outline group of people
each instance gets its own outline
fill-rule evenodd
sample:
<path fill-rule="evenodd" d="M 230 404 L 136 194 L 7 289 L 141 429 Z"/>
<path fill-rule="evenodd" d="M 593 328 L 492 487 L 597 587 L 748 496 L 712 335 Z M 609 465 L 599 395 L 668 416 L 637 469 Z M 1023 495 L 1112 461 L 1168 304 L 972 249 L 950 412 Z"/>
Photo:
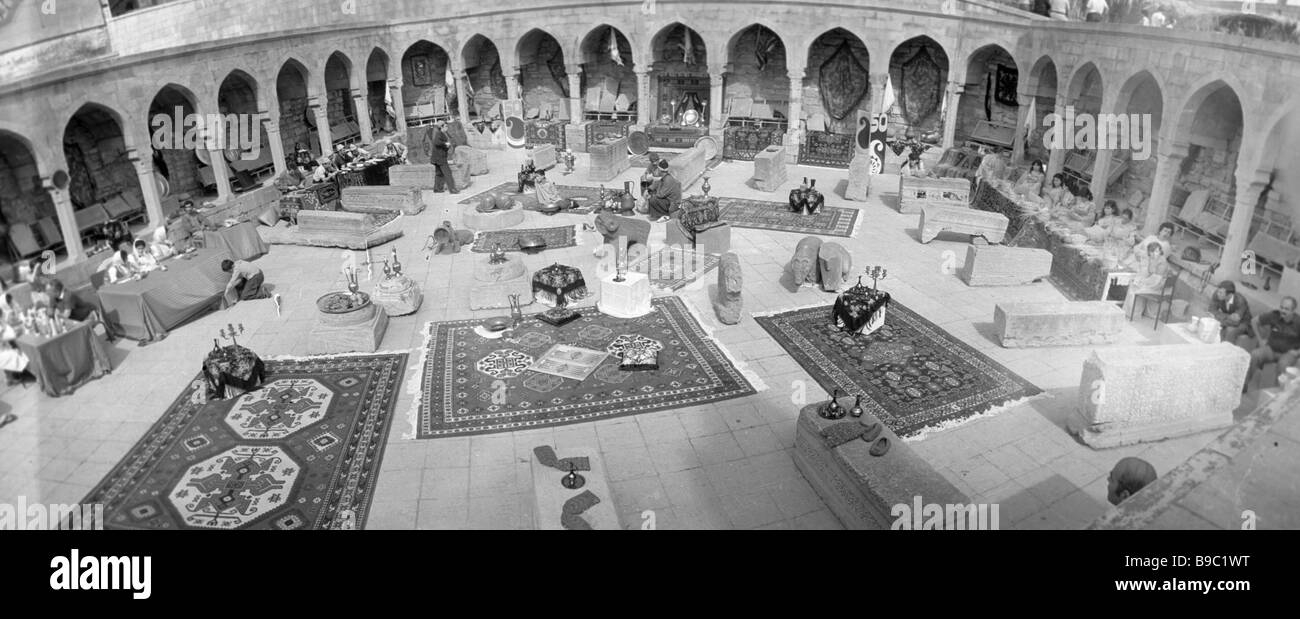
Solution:
<path fill-rule="evenodd" d="M 1253 317 L 1249 302 L 1237 289 L 1234 281 L 1224 280 L 1216 289 L 1210 307 L 1210 313 L 1220 324 L 1222 341 L 1234 344 L 1250 352 L 1251 360 L 1244 390 L 1249 388 L 1258 372 L 1272 362 L 1282 369 L 1294 366 L 1300 361 L 1300 316 L 1297 312 L 1297 299 L 1289 296 L 1282 298 L 1278 309 Z"/>
<path fill-rule="evenodd" d="M 1112 11 L 1110 4 L 1115 3 L 1120 9 L 1119 14 L 1125 16 L 1135 15 L 1129 11 L 1123 10 L 1125 3 L 1145 2 L 1146 6 L 1142 7 L 1140 25 L 1152 27 L 1173 27 L 1174 21 L 1163 6 L 1143 0 L 1073 0 L 1077 6 L 1075 14 L 1081 16 L 1085 22 L 1115 21 L 1110 15 Z M 1071 0 L 1034 0 L 1031 7 L 1032 12 L 1057 21 L 1071 21 Z M 1120 17 L 1119 21 L 1130 21 L 1132 17 Z"/>

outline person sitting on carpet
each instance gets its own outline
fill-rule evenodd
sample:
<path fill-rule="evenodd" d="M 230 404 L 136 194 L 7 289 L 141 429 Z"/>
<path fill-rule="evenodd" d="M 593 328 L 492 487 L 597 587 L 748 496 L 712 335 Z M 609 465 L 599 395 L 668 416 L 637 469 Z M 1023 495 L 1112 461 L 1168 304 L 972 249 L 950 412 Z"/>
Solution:
<path fill-rule="evenodd" d="M 1096 213 L 1093 195 L 1089 189 L 1083 188 L 1060 214 L 1059 218 L 1074 234 L 1081 234 L 1089 226 L 1093 224 L 1096 218 Z"/>
<path fill-rule="evenodd" d="M 1161 245 L 1165 255 L 1172 255 L 1173 247 L 1171 241 L 1174 230 L 1174 225 L 1169 222 L 1164 222 L 1159 227 L 1156 235 L 1148 236 L 1140 242 L 1140 246 L 1146 246 L 1155 241 Z"/>
<path fill-rule="evenodd" d="M 1041 160 L 1034 160 L 1029 169 L 1016 184 L 1013 188 L 1013 193 L 1023 196 L 1032 200 L 1036 200 L 1040 199 L 1045 179 L 1045 169 Z"/>
<path fill-rule="evenodd" d="M 1253 336 L 1252 317 L 1248 301 L 1236 291 L 1235 283 L 1227 279 L 1220 283 L 1214 294 L 1210 309 L 1211 314 L 1221 325 L 1221 341 L 1239 345 L 1249 351 L 1250 347 L 1238 342 L 1239 338 Z"/>
<path fill-rule="evenodd" d="M 395 141 L 390 141 L 385 147 L 385 157 L 393 159 L 393 163 L 399 165 L 404 165 L 408 163 L 407 157 L 408 153 L 408 149 L 403 143 Z"/>
<path fill-rule="evenodd" d="M 1108 501 L 1113 505 L 1118 505 L 1157 479 L 1157 474 L 1154 468 L 1147 462 L 1138 458 L 1130 457 L 1125 457 L 1118 462 L 1108 476 Z"/>
<path fill-rule="evenodd" d="M 669 172 L 669 165 L 667 161 L 661 160 L 658 164 L 656 176 L 649 189 L 650 193 L 646 194 L 646 210 L 649 214 L 651 219 L 659 223 L 668 221 L 677 209 L 682 198 L 682 188 L 680 182 Z"/>
<path fill-rule="evenodd" d="M 645 171 L 641 176 L 640 183 L 641 195 L 645 196 L 654 180 L 660 159 L 660 155 L 655 152 L 649 152 L 647 155 L 649 163 Z"/>
<path fill-rule="evenodd" d="M 81 322 L 97 315 L 98 311 L 95 307 L 78 296 L 68 293 L 63 283 L 58 280 L 53 280 L 47 289 L 48 304 L 45 306 L 67 319 Z"/>
<path fill-rule="evenodd" d="M 1135 245 L 1135 237 L 1137 233 L 1137 227 L 1133 222 L 1134 214 L 1132 209 L 1125 209 L 1118 220 L 1109 228 L 1107 237 L 1104 243 L 1104 250 L 1106 254 L 1117 265 L 1132 261 L 1132 256 Z"/>
<path fill-rule="evenodd" d="M 157 261 L 161 261 L 173 256 L 177 253 L 174 245 L 168 238 L 166 228 L 161 226 L 153 231 L 149 245 L 149 250 Z"/>
<path fill-rule="evenodd" d="M 1000 153 L 993 152 L 993 150 L 985 147 L 980 149 L 984 155 L 978 168 L 976 174 L 977 188 L 984 183 L 994 180 L 1002 179 L 1006 171 L 1006 162 Z"/>
<path fill-rule="evenodd" d="M 1109 237 L 1110 229 L 1121 222 L 1121 220 L 1115 200 L 1107 200 L 1104 205 L 1101 213 L 1097 218 L 1093 226 L 1087 228 L 1084 232 L 1088 239 L 1089 243 L 1099 245 L 1104 243 Z"/>
<path fill-rule="evenodd" d="M 264 279 L 263 271 L 251 263 L 243 260 L 237 261 L 226 259 L 221 262 L 221 271 L 232 274 L 225 290 L 225 299 L 231 307 L 241 300 L 252 300 L 270 298 L 270 293 L 263 289 Z"/>
<path fill-rule="evenodd" d="M 1250 385 L 1256 373 L 1269 363 L 1276 362 L 1279 369 L 1294 366 L 1300 358 L 1300 318 L 1297 314 L 1297 299 L 1289 296 L 1283 298 L 1278 309 L 1261 315 L 1255 320 L 1254 328 L 1259 340 L 1259 346 L 1251 354 L 1251 361 L 1245 385 Z"/>
<path fill-rule="evenodd" d="M 7 321 L 0 325 L 0 369 L 5 372 L 7 382 L 11 384 L 15 382 L 25 384 L 36 380 L 28 369 L 29 361 L 28 357 L 15 346 L 14 342 L 19 334 L 16 328 Z"/>

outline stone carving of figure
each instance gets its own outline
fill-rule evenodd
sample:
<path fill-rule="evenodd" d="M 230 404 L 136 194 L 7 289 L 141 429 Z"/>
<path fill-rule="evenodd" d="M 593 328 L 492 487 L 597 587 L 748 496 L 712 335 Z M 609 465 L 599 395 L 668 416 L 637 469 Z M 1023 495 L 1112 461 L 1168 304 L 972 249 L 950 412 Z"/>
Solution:
<path fill-rule="evenodd" d="M 718 283 L 717 296 L 713 306 L 719 319 L 723 324 L 732 325 L 739 323 L 741 319 L 743 308 L 742 290 L 743 286 L 743 278 L 737 253 L 728 252 L 722 256 L 718 272 Z"/>
<path fill-rule="evenodd" d="M 790 264 L 790 268 L 795 286 L 801 286 L 807 283 L 817 283 L 819 278 L 817 260 L 823 241 L 818 237 L 808 236 L 800 241 Z"/>
<path fill-rule="evenodd" d="M 840 244 L 833 242 L 826 242 L 821 245 L 818 255 L 818 269 L 823 290 L 830 292 L 837 291 L 848 277 L 852 269 L 852 258 L 848 251 Z"/>

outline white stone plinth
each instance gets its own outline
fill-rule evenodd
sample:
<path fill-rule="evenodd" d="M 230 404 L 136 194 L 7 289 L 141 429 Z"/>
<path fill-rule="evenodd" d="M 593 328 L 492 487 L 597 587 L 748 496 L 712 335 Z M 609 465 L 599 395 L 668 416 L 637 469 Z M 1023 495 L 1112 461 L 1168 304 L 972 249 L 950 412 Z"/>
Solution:
<path fill-rule="evenodd" d="M 651 298 L 651 289 L 648 275 L 641 273 L 628 273 L 624 275 L 625 282 L 614 281 L 618 274 L 610 274 L 601 279 L 601 297 L 597 307 L 602 313 L 619 318 L 633 318 L 643 316 L 652 311 Z"/>

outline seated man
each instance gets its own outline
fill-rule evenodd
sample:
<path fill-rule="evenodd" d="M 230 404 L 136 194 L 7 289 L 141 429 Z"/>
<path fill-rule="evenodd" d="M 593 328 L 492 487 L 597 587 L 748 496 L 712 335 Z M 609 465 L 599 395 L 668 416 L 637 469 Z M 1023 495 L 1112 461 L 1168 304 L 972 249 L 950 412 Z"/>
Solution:
<path fill-rule="evenodd" d="M 1296 315 L 1297 299 L 1288 296 L 1283 298 L 1278 310 L 1266 313 L 1258 317 L 1255 322 L 1255 331 L 1258 336 L 1259 346 L 1251 354 L 1251 362 L 1246 381 L 1246 389 L 1250 385 L 1256 373 L 1269 363 L 1277 362 L 1279 370 L 1295 365 L 1300 356 L 1300 316 Z"/>
<path fill-rule="evenodd" d="M 402 142 L 392 141 L 385 146 L 385 156 L 394 160 L 394 164 L 403 165 L 407 164 L 407 148 Z"/>
<path fill-rule="evenodd" d="M 158 259 L 150 250 L 147 243 L 142 239 L 138 239 L 134 242 L 133 251 L 129 258 L 134 268 L 139 272 L 145 273 L 157 270 L 166 270 L 166 267 L 161 265 Z"/>
<path fill-rule="evenodd" d="M 1150 464 L 1143 460 L 1132 457 L 1125 457 L 1118 462 L 1108 477 L 1108 501 L 1113 505 L 1117 505 L 1157 479 L 1156 471 Z"/>
<path fill-rule="evenodd" d="M 680 183 L 669 171 L 669 165 L 667 161 L 660 160 L 656 176 L 650 187 L 650 193 L 646 195 L 646 207 L 651 219 L 661 223 L 668 221 L 677 209 L 682 197 L 682 188 Z"/>
<path fill-rule="evenodd" d="M 228 259 L 222 261 L 221 266 L 223 271 L 231 274 L 231 278 L 225 289 L 225 298 L 229 305 L 233 305 L 240 301 L 270 298 L 271 294 L 263 289 L 264 277 L 263 272 L 251 263 L 246 261 L 232 261 Z"/>
<path fill-rule="evenodd" d="M 651 151 L 647 156 L 649 160 L 649 164 L 641 177 L 640 182 L 641 195 L 644 196 L 648 193 L 649 189 L 655 178 L 660 158 L 660 154 Z"/>
<path fill-rule="evenodd" d="M 1221 341 L 1236 344 L 1248 350 L 1251 348 L 1244 342 L 1238 343 L 1239 338 L 1253 335 L 1251 310 L 1248 301 L 1241 295 L 1236 292 L 1234 282 L 1226 280 L 1221 282 L 1215 292 L 1210 308 L 1211 315 L 1221 324 Z"/>

